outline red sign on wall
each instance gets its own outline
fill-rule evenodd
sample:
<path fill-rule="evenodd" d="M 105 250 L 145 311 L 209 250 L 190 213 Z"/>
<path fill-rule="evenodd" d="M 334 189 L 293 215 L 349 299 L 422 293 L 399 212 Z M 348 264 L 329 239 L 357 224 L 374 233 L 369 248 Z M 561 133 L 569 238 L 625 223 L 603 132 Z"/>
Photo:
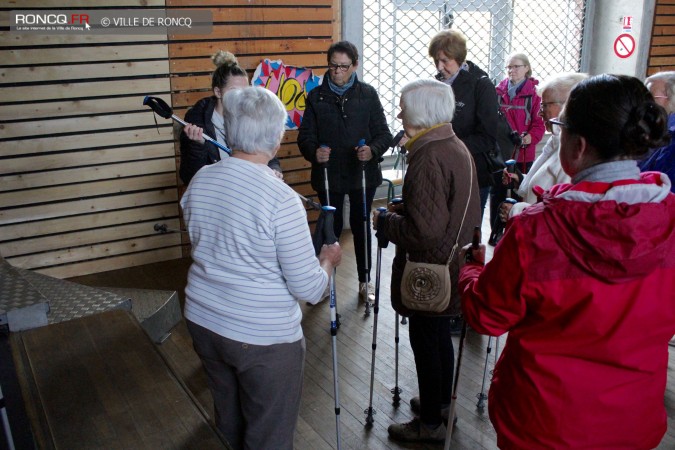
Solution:
<path fill-rule="evenodd" d="M 634 38 L 629 34 L 624 33 L 617 37 L 614 43 L 614 51 L 616 55 L 620 58 L 627 58 L 631 56 L 634 52 L 636 46 Z"/>

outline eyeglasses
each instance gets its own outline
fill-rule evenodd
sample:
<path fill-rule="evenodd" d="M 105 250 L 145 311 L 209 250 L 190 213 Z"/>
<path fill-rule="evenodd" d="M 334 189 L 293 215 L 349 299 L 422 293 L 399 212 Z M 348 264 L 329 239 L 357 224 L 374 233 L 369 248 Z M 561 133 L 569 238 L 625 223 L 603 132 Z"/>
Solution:
<path fill-rule="evenodd" d="M 553 118 L 548 120 L 548 121 L 551 125 L 552 134 L 556 136 L 559 136 L 561 132 L 561 127 L 566 128 L 569 130 L 570 128 L 568 124 L 559 120 L 558 118 Z"/>
<path fill-rule="evenodd" d="M 334 64 L 330 63 L 327 68 L 332 71 L 346 71 L 354 64 Z"/>
<path fill-rule="evenodd" d="M 505 67 L 507 71 L 508 71 L 525 67 L 525 65 L 510 65 Z"/>
<path fill-rule="evenodd" d="M 543 111 L 546 107 L 547 109 L 550 105 L 557 104 L 563 104 L 566 102 L 562 101 L 553 101 L 549 102 L 541 102 L 540 105 L 540 111 Z"/>

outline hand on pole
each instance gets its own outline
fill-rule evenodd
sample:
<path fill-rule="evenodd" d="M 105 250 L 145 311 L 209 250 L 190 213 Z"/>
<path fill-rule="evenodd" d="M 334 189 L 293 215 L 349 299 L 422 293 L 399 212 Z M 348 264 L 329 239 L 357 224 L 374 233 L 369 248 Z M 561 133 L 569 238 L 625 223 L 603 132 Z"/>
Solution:
<path fill-rule="evenodd" d="M 316 159 L 319 164 L 324 164 L 328 162 L 330 157 L 331 149 L 330 147 L 326 146 L 320 146 L 316 151 Z"/>
<path fill-rule="evenodd" d="M 362 162 L 366 162 L 372 159 L 373 155 L 371 149 L 368 145 L 361 145 L 363 146 L 355 147 L 357 154 L 357 156 L 358 160 Z"/>
<path fill-rule="evenodd" d="M 321 266 L 327 273 L 330 277 L 336 267 L 341 263 L 342 251 L 339 243 L 335 242 L 335 243 L 328 245 L 323 245 L 319 254 L 319 261 Z"/>
<path fill-rule="evenodd" d="M 461 248 L 459 255 L 459 267 L 460 269 L 465 265 L 467 252 L 471 252 L 472 257 L 473 261 L 484 265 L 485 261 L 486 246 L 482 244 L 478 245 L 478 249 L 473 248 L 473 244 L 468 244 Z"/>
<path fill-rule="evenodd" d="M 205 140 L 203 136 L 203 129 L 195 125 L 187 123 L 183 130 L 188 138 L 193 141 L 200 142 L 198 143 L 204 144 Z"/>

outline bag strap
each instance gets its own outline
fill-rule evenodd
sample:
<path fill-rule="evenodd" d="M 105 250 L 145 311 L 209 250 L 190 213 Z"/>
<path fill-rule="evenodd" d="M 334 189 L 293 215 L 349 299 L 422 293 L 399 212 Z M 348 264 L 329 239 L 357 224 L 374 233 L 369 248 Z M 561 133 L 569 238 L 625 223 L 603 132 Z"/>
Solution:
<path fill-rule="evenodd" d="M 446 264 L 448 267 L 454 256 L 455 252 L 458 247 L 459 236 L 461 233 L 466 216 L 472 193 L 473 175 L 473 170 L 474 168 L 472 155 L 466 150 L 469 157 L 470 169 L 470 176 L 469 193 L 467 201 L 465 207 L 462 219 L 457 233 L 457 237 L 454 245 L 451 251 L 451 253 Z"/>

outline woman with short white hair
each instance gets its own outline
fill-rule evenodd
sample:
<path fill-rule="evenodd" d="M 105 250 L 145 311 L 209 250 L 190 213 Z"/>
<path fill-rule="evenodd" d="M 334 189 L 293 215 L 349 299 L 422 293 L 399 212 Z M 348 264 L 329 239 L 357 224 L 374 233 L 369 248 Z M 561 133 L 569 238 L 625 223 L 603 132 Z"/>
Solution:
<path fill-rule="evenodd" d="M 340 263 L 341 251 L 337 244 L 324 247 L 316 260 L 304 209 L 296 193 L 279 179 L 267 165 L 279 149 L 284 130 L 286 111 L 280 100 L 267 89 L 250 87 L 227 92 L 224 97 L 224 122 L 233 155 L 200 170 L 191 181 L 181 203 L 192 246 L 192 260 L 186 288 L 185 317 L 195 350 L 202 360 L 214 400 L 216 425 L 233 448 L 265 448 L 292 449 L 294 432 L 299 410 L 305 351 L 299 302 L 319 303 L 333 268 Z"/>
<path fill-rule="evenodd" d="M 515 205 L 507 202 L 493 206 L 500 209 L 500 219 L 505 223 L 509 218 L 521 213 L 527 207 L 537 202 L 541 194 L 555 185 L 569 182 L 570 178 L 563 170 L 560 161 L 559 154 L 560 138 L 559 140 L 560 129 L 548 121 L 559 116 L 572 89 L 580 82 L 589 76 L 584 73 L 564 73 L 555 76 L 544 83 L 540 90 L 542 99 L 539 114 L 545 122 L 546 129 L 552 134 L 544 146 L 541 153 L 534 162 L 529 172 L 524 175 L 517 169 L 515 174 L 504 171 L 504 183 L 507 184 L 511 178 L 517 185 L 516 194 L 523 200 Z"/>
<path fill-rule="evenodd" d="M 396 254 L 392 266 L 391 295 L 392 305 L 398 313 L 409 317 L 409 336 L 415 360 L 420 396 L 410 399 L 411 409 L 420 415 L 410 422 L 390 425 L 388 430 L 390 438 L 401 441 L 444 441 L 446 432 L 444 422 L 447 418 L 451 395 L 454 355 L 450 333 L 452 317 L 460 314 L 458 286 L 458 264 L 455 244 L 470 242 L 473 227 L 480 223 L 480 202 L 478 182 L 473 159 L 464 143 L 456 136 L 451 123 L 455 107 L 454 95 L 451 87 L 437 80 L 415 80 L 402 88 L 399 117 L 410 140 L 405 144 L 408 150 L 408 165 L 403 186 L 403 206 L 390 209 L 388 213 L 375 213 L 373 224 L 380 234 L 396 245 Z M 402 302 L 403 273 L 407 260 L 411 261 L 447 265 L 450 273 L 452 292 L 450 303 L 441 312 L 425 312 L 408 308 Z"/>

